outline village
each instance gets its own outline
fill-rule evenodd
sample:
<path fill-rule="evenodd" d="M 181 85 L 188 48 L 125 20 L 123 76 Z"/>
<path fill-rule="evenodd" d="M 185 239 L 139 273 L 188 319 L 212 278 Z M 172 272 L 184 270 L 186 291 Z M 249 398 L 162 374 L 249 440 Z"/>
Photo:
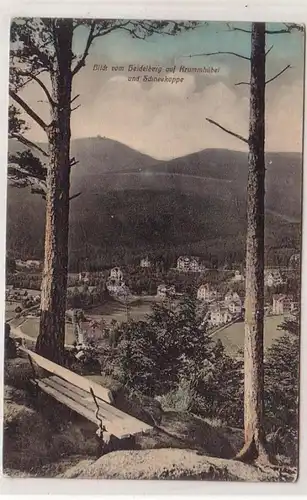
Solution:
<path fill-rule="evenodd" d="M 198 256 L 178 256 L 175 265 L 166 272 L 160 273 L 156 271 L 154 260 L 146 256 L 140 259 L 138 266 L 131 268 L 116 266 L 102 273 L 85 271 L 69 275 L 69 283 L 67 295 L 67 322 L 71 324 L 74 310 L 81 310 L 84 323 L 90 325 L 93 333 L 93 323 L 97 333 L 100 322 L 115 320 L 121 322 L 134 318 L 140 319 L 150 312 L 152 304 L 161 302 L 178 303 L 187 291 L 192 292 L 197 300 L 198 311 L 211 334 L 234 324 L 244 321 L 245 272 L 238 269 L 208 269 Z M 290 317 L 296 314 L 299 308 L 298 299 L 289 289 L 289 282 L 300 264 L 295 253 L 290 259 L 288 269 L 266 268 L 264 276 L 266 294 L 265 301 L 265 317 Z M 38 330 L 38 318 L 40 314 L 40 290 L 27 289 L 14 285 L 14 280 L 10 279 L 6 288 L 7 319 L 23 317 L 25 321 L 36 318 L 36 323 L 32 323 Z M 39 260 L 16 261 L 15 277 L 20 273 L 29 273 L 38 272 L 43 265 Z M 131 278 L 132 272 L 138 276 L 145 276 L 152 286 L 140 291 Z M 114 314 L 106 312 L 111 303 Z M 78 339 L 84 336 L 80 332 L 74 336 Z"/>

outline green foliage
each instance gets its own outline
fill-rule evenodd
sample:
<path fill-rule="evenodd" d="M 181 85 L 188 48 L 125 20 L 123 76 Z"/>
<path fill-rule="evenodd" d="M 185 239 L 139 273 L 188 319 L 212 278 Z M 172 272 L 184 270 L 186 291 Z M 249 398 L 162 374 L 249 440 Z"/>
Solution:
<path fill-rule="evenodd" d="M 144 394 L 153 395 L 157 382 L 157 361 L 159 353 L 156 347 L 156 341 L 151 328 L 149 328 L 147 323 L 142 321 L 136 322 L 131 321 L 120 326 L 115 333 L 120 340 L 118 346 L 114 364 L 115 368 L 114 373 L 121 382 L 130 388 L 135 388 L 141 390 Z"/>
<path fill-rule="evenodd" d="M 198 314 L 195 297 L 185 296 L 176 308 L 170 301 L 154 306 L 152 314 L 148 316 L 146 321 L 124 323 L 114 329 L 116 351 L 112 374 L 131 389 L 137 389 L 148 395 L 159 397 L 163 406 L 175 409 L 184 408 L 208 417 L 219 416 L 228 423 L 240 426 L 243 416 L 243 389 L 242 362 L 233 360 L 226 355 L 220 342 L 217 343 L 206 334 L 206 326 L 203 322 L 203 316 Z"/>
<path fill-rule="evenodd" d="M 275 342 L 268 351 L 265 364 L 265 401 L 266 413 L 269 427 L 275 429 L 279 427 L 290 429 L 297 429 L 298 423 L 299 358 L 300 349 L 299 330 L 299 324 L 298 319 L 286 320 L 282 326 L 286 333 Z"/>
<path fill-rule="evenodd" d="M 182 412 L 188 412 L 193 409 L 194 403 L 196 397 L 195 390 L 193 389 L 191 381 L 184 378 L 179 381 L 178 386 L 167 393 L 159 397 L 159 401 L 163 410 L 166 411 L 172 410 Z"/>

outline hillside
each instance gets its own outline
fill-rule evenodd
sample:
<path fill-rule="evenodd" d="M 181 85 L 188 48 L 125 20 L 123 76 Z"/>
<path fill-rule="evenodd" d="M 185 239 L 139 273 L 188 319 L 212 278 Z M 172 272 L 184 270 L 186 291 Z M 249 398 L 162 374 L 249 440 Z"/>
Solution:
<path fill-rule="evenodd" d="M 222 254 L 221 259 L 230 251 L 237 253 L 240 259 L 244 253 L 244 243 L 246 204 L 247 155 L 241 152 L 209 149 L 169 161 L 159 161 L 110 139 L 91 138 L 72 141 L 72 153 L 80 162 L 72 170 L 71 193 L 81 191 L 82 195 L 71 203 L 70 257 L 75 266 L 86 259 L 91 261 L 99 259 L 107 264 L 117 260 L 128 261 L 147 252 L 155 254 L 161 252 L 181 253 L 187 251 Z M 268 153 L 267 157 L 266 210 L 267 247 L 293 248 L 299 246 L 299 225 L 301 205 L 301 154 Z M 9 187 L 7 243 L 8 250 L 17 256 L 41 257 L 43 250 L 44 202 L 36 195 L 31 195 L 29 191 Z"/>

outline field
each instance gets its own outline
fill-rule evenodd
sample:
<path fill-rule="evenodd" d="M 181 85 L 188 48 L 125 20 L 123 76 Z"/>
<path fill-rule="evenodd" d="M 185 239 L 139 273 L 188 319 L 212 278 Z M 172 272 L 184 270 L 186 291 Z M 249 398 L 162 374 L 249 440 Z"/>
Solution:
<path fill-rule="evenodd" d="M 160 300 L 155 297 L 147 296 L 139 299 L 130 304 L 128 310 L 124 304 L 116 301 L 109 301 L 101 305 L 92 308 L 86 312 L 86 316 L 89 320 L 94 319 L 99 323 L 102 318 L 108 323 L 115 319 L 119 323 L 127 321 L 127 311 L 129 317 L 137 321 L 144 319 L 151 312 L 153 304 Z M 243 350 L 244 342 L 244 322 L 232 324 L 212 337 L 216 340 L 220 339 L 225 347 L 227 353 L 233 356 L 238 355 L 239 351 Z M 282 331 L 277 329 L 284 319 L 283 316 L 266 317 L 265 323 L 264 342 L 266 348 L 270 347 L 274 341 L 282 335 Z M 21 332 L 30 337 L 35 339 L 38 335 L 39 323 L 39 318 L 29 318 L 20 325 Z M 71 324 L 66 323 L 66 332 L 65 343 L 71 345 L 75 340 Z M 6 309 L 5 316 L 7 320 L 16 315 L 14 311 L 18 304 L 14 303 L 10 304 L 6 303 Z M 88 321 L 82 325 L 83 331 L 90 330 L 90 325 Z"/>
<path fill-rule="evenodd" d="M 86 316 L 89 320 L 94 319 L 99 322 L 103 317 L 107 324 L 114 320 L 120 323 L 127 321 L 127 311 L 125 305 L 119 302 L 113 301 L 109 301 L 86 312 Z M 142 297 L 142 298 L 133 302 L 129 307 L 129 317 L 138 320 L 144 319 L 151 311 L 151 305 L 157 301 L 156 297 Z M 39 318 L 27 318 L 24 322 L 21 318 L 12 322 L 12 327 L 20 328 L 20 332 L 36 340 L 39 329 Z M 72 325 L 70 323 L 66 323 L 66 328 L 65 343 L 71 345 L 72 345 L 75 340 L 75 336 L 73 333 Z M 14 301 L 11 305 L 6 301 L 6 320 L 8 320 L 15 316 L 15 309 L 19 304 Z M 83 331 L 91 330 L 88 322 L 82 325 Z"/>
<path fill-rule="evenodd" d="M 103 317 L 106 322 L 109 323 L 113 320 L 115 320 L 120 323 L 127 321 L 127 310 L 125 305 L 119 302 L 114 301 L 110 301 L 101 305 L 91 308 L 86 314 L 89 318 L 89 316 L 93 318 L 98 319 Z M 145 318 L 152 310 L 151 306 L 159 300 L 155 297 L 142 297 L 129 305 L 128 309 L 128 313 L 129 317 L 137 321 Z"/>
<path fill-rule="evenodd" d="M 30 337 L 37 338 L 39 329 L 39 318 L 27 318 L 20 326 L 21 332 Z M 66 328 L 65 343 L 71 345 L 72 345 L 75 340 L 75 337 L 73 333 L 72 326 L 71 324 L 66 324 Z"/>
<path fill-rule="evenodd" d="M 5 321 L 7 321 L 16 316 L 15 310 L 16 308 L 21 305 L 19 302 L 9 302 L 11 303 L 6 302 L 5 311 Z"/>
<path fill-rule="evenodd" d="M 243 350 L 244 344 L 244 323 L 240 322 L 232 325 L 213 336 L 214 339 L 220 339 L 225 347 L 227 353 L 231 355 L 237 355 L 239 350 Z M 284 318 L 283 316 L 275 316 L 271 317 L 267 317 L 265 320 L 264 341 L 265 349 L 271 346 L 274 341 L 282 335 L 282 331 L 277 329 L 277 328 L 282 322 Z"/>

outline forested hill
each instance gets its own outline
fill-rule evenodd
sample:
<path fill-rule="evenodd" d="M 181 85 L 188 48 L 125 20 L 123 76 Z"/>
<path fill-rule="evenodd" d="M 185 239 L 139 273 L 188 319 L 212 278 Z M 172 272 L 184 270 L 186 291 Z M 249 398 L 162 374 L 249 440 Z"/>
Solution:
<path fill-rule="evenodd" d="M 145 252 L 154 255 L 167 252 L 172 254 L 196 252 L 200 254 L 213 253 L 223 258 L 230 252 L 240 258 L 244 255 L 244 240 L 246 217 L 247 154 L 221 149 L 209 149 L 168 161 L 159 161 L 115 141 L 98 137 L 72 141 L 72 154 L 80 163 L 73 168 L 71 193 L 82 191 L 82 195 L 71 203 L 70 250 L 71 264 L 82 266 L 85 259 L 98 265 L 128 261 L 141 255 Z M 267 172 L 266 195 L 267 216 L 266 221 L 267 248 L 275 249 L 284 248 L 296 248 L 299 244 L 299 226 L 301 206 L 301 184 L 302 156 L 295 153 L 268 153 L 266 159 Z M 32 195 L 27 189 L 8 188 L 8 217 L 7 244 L 9 252 L 21 257 L 41 257 L 43 251 L 44 201 L 37 195 Z M 16 148 L 16 143 L 11 143 L 10 148 Z"/>

